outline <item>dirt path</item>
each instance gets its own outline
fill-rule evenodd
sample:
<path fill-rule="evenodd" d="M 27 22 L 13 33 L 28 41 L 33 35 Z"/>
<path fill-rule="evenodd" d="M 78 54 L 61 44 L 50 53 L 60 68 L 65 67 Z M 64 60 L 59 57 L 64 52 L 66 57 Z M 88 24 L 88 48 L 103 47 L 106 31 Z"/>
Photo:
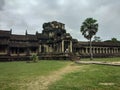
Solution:
<path fill-rule="evenodd" d="M 113 62 L 100 61 L 79 61 L 76 63 L 81 64 L 92 64 L 105 65 L 118 66 L 120 66 L 120 62 L 119 61 Z"/>
<path fill-rule="evenodd" d="M 37 78 L 38 79 L 29 83 L 27 83 L 28 88 L 25 90 L 47 90 L 49 85 L 55 82 L 56 81 L 61 79 L 62 77 L 62 75 L 72 72 L 79 69 L 81 66 L 74 65 L 72 62 L 71 64 L 70 64 L 63 68 L 50 74 L 49 76 L 44 76 Z"/>

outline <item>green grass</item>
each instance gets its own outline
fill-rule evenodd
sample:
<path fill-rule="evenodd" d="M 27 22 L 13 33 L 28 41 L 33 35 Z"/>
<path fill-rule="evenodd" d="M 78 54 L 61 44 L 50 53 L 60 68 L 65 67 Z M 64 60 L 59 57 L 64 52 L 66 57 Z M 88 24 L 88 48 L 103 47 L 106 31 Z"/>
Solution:
<path fill-rule="evenodd" d="M 0 62 L 0 90 L 18 90 L 19 88 L 19 83 L 23 83 L 33 79 L 39 76 L 43 76 L 48 75 L 52 72 L 57 70 L 65 66 L 68 62 L 62 61 L 64 62 L 60 61 L 41 61 L 37 63 L 33 63 L 19 62 Z"/>
<path fill-rule="evenodd" d="M 55 83 L 49 86 L 49 90 L 120 90 L 120 67 L 112 66 L 96 65 L 83 65 L 82 69 L 81 69 L 78 71 L 71 73 L 68 74 L 63 76 L 63 78 Z M 115 85 L 101 85 L 101 83 L 103 84 L 108 83 L 106 84 L 111 84 L 111 83 Z"/>
<path fill-rule="evenodd" d="M 82 65 L 77 64 L 77 65 L 82 66 L 78 71 L 74 71 L 74 72 L 63 75 L 61 80 L 59 80 L 49 86 L 49 90 L 120 90 L 120 67 L 118 66 L 114 66 L 96 65 L 91 64 L 89 65 Z M 24 83 L 30 82 L 36 80 L 35 78 L 42 76 L 49 76 L 52 72 L 57 71 L 62 68 L 68 65 L 69 64 L 71 64 L 71 62 L 67 61 L 51 61 L 43 60 L 36 63 L 17 62 L 0 62 L 0 90 L 19 90 L 21 86 L 21 82 L 24 86 Z M 94 61 L 120 61 L 120 58 L 98 58 L 100 59 L 95 58 Z M 102 82 L 102 84 L 107 83 L 111 83 L 115 85 L 101 85 Z M 83 60 L 87 61 L 90 59 L 80 59 Z"/>

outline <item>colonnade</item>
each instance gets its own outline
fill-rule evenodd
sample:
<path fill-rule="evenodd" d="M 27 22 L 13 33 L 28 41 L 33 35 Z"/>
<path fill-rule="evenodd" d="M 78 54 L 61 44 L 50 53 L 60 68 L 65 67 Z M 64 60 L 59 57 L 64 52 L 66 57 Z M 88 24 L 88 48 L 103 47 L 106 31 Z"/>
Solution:
<path fill-rule="evenodd" d="M 114 47 L 109 48 L 111 47 L 92 47 L 92 53 L 94 54 L 95 52 L 95 54 L 99 53 L 100 54 L 105 54 L 103 53 L 108 54 L 120 53 L 120 48 Z M 86 48 L 81 48 L 79 52 L 82 53 L 90 53 L 90 48 L 88 47 L 84 47 Z"/>

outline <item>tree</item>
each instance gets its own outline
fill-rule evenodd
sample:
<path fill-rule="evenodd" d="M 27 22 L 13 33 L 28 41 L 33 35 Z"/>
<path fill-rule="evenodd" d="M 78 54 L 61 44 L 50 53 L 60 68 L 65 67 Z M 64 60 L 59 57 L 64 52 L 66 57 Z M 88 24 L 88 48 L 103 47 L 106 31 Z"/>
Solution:
<path fill-rule="evenodd" d="M 111 38 L 111 41 L 114 42 L 118 42 L 117 38 L 113 38 L 115 37 Z"/>
<path fill-rule="evenodd" d="M 117 43 L 115 42 L 120 42 L 118 39 L 113 37 L 113 38 L 110 39 L 112 40 L 107 40 L 103 42 L 112 42 Z"/>
<path fill-rule="evenodd" d="M 98 36 L 94 36 L 94 38 L 93 42 L 101 42 L 102 41 L 100 37 Z"/>
<path fill-rule="evenodd" d="M 98 30 L 98 25 L 97 20 L 96 20 L 92 18 L 87 18 L 82 24 L 81 28 L 80 29 L 80 30 L 82 34 L 86 39 L 90 40 L 90 59 L 92 60 L 93 59 L 92 50 L 92 41 L 91 40 L 94 35 L 95 35 Z"/>

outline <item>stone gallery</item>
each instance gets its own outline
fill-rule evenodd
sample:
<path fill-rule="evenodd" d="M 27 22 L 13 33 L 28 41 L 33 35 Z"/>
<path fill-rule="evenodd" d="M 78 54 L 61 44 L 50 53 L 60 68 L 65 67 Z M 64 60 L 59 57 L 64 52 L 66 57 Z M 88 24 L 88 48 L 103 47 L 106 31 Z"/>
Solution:
<path fill-rule="evenodd" d="M 53 22 L 44 23 L 42 33 L 35 32 L 37 33 L 34 35 L 28 34 L 26 30 L 26 32 L 25 35 L 20 35 L 12 34 L 12 30 L 0 30 L 0 60 L 10 60 L 8 61 L 15 60 L 29 60 L 32 55 L 35 54 L 40 58 L 38 59 L 56 59 L 54 60 L 62 59 L 60 60 L 67 59 L 71 59 L 74 57 L 78 57 L 83 58 L 91 56 L 89 55 L 90 51 L 89 42 L 83 42 L 76 40 L 78 39 L 71 38 L 73 37 L 69 34 L 71 33 L 67 33 L 65 28 L 65 24 L 55 21 L 51 21 Z M 92 45 L 92 51 L 93 57 L 109 57 L 120 56 L 120 43 L 118 42 L 93 42 Z"/>

